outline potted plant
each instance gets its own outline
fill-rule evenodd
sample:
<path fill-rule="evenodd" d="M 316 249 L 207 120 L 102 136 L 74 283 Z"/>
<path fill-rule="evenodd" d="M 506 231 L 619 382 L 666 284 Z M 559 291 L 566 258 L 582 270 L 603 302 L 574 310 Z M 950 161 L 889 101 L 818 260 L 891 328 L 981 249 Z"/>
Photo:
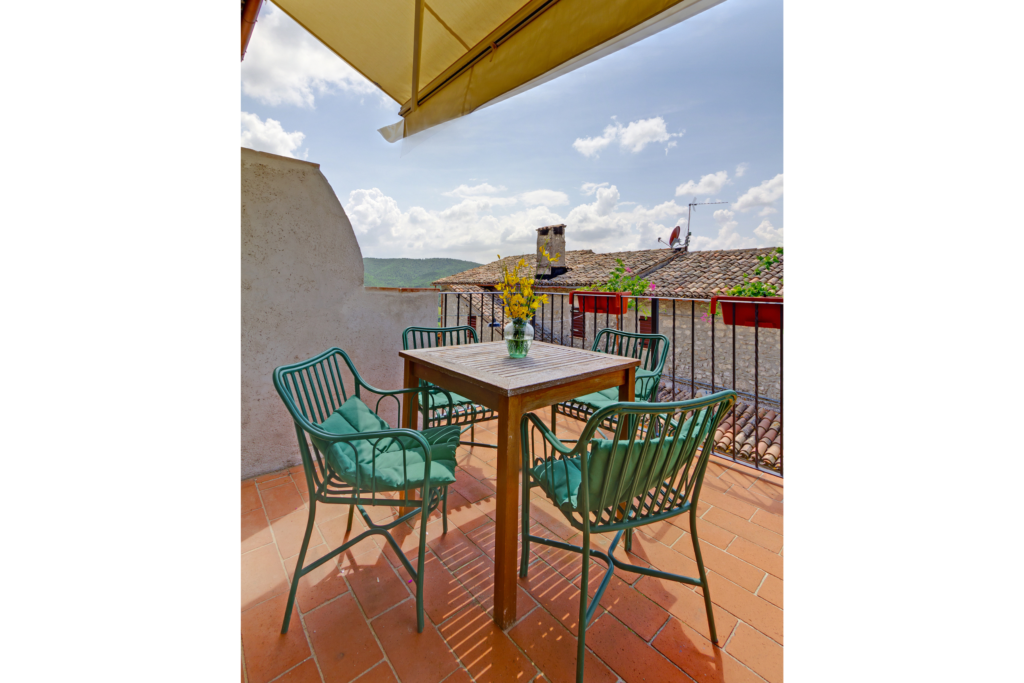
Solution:
<path fill-rule="evenodd" d="M 626 267 L 621 259 L 616 259 L 617 264 L 610 273 L 607 281 L 603 284 L 576 290 L 570 293 L 570 306 L 573 305 L 574 297 L 579 297 L 581 309 L 585 312 L 608 313 L 614 315 L 619 315 L 624 312 L 636 308 L 642 322 L 646 322 L 649 328 L 649 317 L 651 313 L 650 298 L 635 298 L 645 295 L 649 296 L 654 293 L 656 286 L 647 280 L 639 278 L 630 268 Z M 601 292 L 613 294 L 611 296 L 600 296 L 588 293 L 591 292 Z"/>
<path fill-rule="evenodd" d="M 504 328 L 504 336 L 510 358 L 525 358 L 530 348 L 534 335 L 534 327 L 527 321 L 534 316 L 536 310 L 540 305 L 549 303 L 547 294 L 537 295 L 533 290 L 534 279 L 525 274 L 529 272 L 525 258 L 520 258 L 511 271 L 502 263 L 502 277 L 496 288 L 500 293 L 505 318 L 509 321 Z M 551 261 L 557 260 L 558 254 L 553 257 L 548 255 L 544 246 L 541 246 L 539 255 Z"/>
<path fill-rule="evenodd" d="M 780 329 L 782 325 L 781 297 L 776 297 L 778 286 L 760 281 L 750 281 L 750 274 L 743 274 L 744 282 L 730 289 L 726 294 L 712 298 L 709 308 L 709 313 L 712 317 L 717 315 L 717 304 L 721 301 L 723 321 L 727 325 L 733 325 L 754 327 L 756 314 L 756 326 L 760 328 Z M 783 247 L 778 247 L 773 251 L 760 257 L 758 265 L 753 272 L 754 276 L 766 272 L 771 266 L 780 262 L 783 254 Z M 755 302 L 769 303 L 769 305 L 755 307 Z"/>

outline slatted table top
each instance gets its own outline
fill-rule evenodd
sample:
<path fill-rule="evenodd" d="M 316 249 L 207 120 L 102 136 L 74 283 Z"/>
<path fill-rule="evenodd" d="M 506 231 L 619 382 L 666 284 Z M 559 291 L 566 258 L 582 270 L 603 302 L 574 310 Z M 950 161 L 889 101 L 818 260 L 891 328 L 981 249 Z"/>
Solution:
<path fill-rule="evenodd" d="M 639 366 L 640 360 L 542 342 L 533 342 L 527 358 L 510 359 L 505 341 L 483 343 L 401 351 L 400 356 L 507 396 L 519 395 L 571 381 L 604 374 L 613 371 Z"/>

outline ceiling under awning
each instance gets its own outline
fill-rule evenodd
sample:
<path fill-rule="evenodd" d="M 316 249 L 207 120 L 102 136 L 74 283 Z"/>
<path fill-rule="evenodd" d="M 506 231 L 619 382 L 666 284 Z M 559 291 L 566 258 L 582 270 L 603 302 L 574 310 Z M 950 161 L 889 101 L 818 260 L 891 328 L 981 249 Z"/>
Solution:
<path fill-rule="evenodd" d="M 461 116 L 552 79 L 682 21 L 725 0 L 476 0 L 274 0 L 276 5 L 401 105 L 401 121 L 380 131 L 392 142 Z"/>

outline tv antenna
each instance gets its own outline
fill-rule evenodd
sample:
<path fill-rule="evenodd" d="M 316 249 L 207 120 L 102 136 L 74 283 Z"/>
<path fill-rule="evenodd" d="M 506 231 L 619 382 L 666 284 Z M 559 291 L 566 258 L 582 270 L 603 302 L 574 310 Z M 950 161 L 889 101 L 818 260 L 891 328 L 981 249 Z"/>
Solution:
<path fill-rule="evenodd" d="M 684 244 L 682 246 L 683 250 L 688 250 L 688 246 L 690 237 L 691 236 L 690 227 L 691 214 L 695 207 L 700 206 L 722 204 L 729 204 L 729 202 L 717 201 L 719 202 L 706 202 L 698 203 L 694 200 L 688 204 L 687 228 L 687 232 Z"/>

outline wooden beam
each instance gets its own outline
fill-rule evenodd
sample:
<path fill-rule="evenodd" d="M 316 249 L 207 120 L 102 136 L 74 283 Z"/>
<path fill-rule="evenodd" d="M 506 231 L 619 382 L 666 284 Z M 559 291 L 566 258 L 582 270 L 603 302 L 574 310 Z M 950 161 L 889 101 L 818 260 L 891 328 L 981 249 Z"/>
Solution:
<path fill-rule="evenodd" d="M 412 76 L 411 103 L 411 110 L 415 110 L 418 105 L 419 84 L 422 43 L 423 13 L 423 0 L 416 0 L 415 5 L 414 30 Z"/>
<path fill-rule="evenodd" d="M 241 60 L 243 60 L 246 52 L 248 43 L 251 37 L 263 0 L 246 0 L 241 17 Z"/>

